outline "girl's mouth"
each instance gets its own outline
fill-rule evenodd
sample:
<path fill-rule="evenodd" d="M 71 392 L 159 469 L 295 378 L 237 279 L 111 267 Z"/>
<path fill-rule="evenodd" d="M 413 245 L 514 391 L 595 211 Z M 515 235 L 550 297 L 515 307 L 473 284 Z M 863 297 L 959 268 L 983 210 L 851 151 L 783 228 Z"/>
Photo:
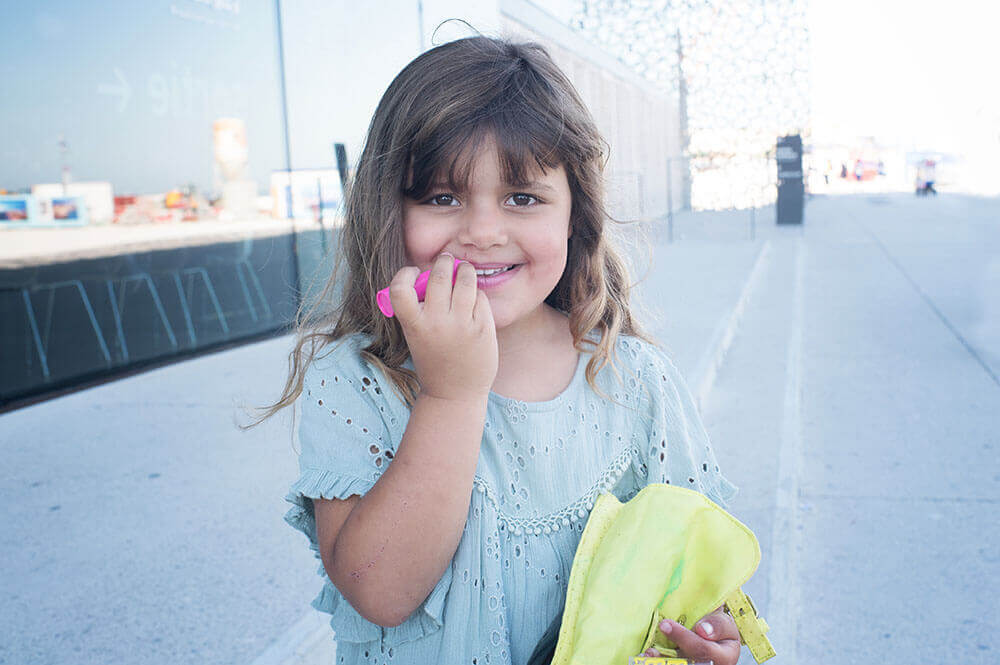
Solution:
<path fill-rule="evenodd" d="M 481 289 L 488 289 L 498 286 L 512 278 L 519 270 L 523 264 L 515 264 L 502 268 L 498 268 L 477 270 L 477 287 Z"/>

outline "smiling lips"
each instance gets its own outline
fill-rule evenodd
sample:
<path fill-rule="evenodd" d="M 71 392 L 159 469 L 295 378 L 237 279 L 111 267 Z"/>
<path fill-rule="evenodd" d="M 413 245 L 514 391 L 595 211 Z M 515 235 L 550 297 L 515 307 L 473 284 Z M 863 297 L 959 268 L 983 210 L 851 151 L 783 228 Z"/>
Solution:
<path fill-rule="evenodd" d="M 507 281 L 517 274 L 523 264 L 512 264 L 514 265 L 503 266 L 492 268 L 477 268 L 477 287 L 481 289 L 489 289 L 494 288 Z"/>

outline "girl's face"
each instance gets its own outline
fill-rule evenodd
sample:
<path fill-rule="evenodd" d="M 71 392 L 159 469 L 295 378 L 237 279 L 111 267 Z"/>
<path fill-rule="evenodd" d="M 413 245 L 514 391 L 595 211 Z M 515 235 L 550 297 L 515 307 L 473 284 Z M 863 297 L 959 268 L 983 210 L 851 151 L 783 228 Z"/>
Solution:
<path fill-rule="evenodd" d="M 497 330 L 507 329 L 528 331 L 545 319 L 544 301 L 560 280 L 566 265 L 570 228 L 571 194 L 563 166 L 536 175 L 532 186 L 516 187 L 503 183 L 494 139 L 487 137 L 474 157 L 468 192 L 450 192 L 446 183 L 433 187 L 424 201 L 404 198 L 403 211 L 404 243 L 409 264 L 427 270 L 438 255 L 445 252 L 470 262 L 477 268 L 478 286 L 488 297 Z M 505 271 L 493 275 L 497 268 Z"/>

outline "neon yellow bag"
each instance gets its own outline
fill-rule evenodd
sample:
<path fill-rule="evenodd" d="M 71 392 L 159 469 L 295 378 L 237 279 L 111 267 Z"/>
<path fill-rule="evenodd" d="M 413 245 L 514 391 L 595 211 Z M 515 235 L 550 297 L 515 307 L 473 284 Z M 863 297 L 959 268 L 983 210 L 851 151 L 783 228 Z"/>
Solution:
<path fill-rule="evenodd" d="M 651 484 L 624 505 L 611 493 L 599 496 L 581 538 L 571 570 L 566 601 L 552 665 L 626 665 L 629 659 L 654 646 L 663 655 L 677 656 L 676 646 L 657 627 L 667 617 L 691 629 L 697 620 L 725 604 L 736 621 L 741 637 L 759 664 L 776 654 L 766 636 L 767 626 L 740 588 L 756 571 L 761 553 L 753 532 L 699 492 L 664 484 Z"/>

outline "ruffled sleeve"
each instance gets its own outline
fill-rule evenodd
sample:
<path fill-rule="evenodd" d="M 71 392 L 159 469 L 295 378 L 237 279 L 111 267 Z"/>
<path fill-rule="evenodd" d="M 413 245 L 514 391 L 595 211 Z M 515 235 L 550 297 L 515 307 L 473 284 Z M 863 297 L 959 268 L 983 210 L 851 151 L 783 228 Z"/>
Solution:
<path fill-rule="evenodd" d="M 649 429 L 649 442 L 646 459 L 647 483 L 666 483 L 698 490 L 720 506 L 726 507 L 738 490 L 721 472 L 708 435 L 686 382 L 672 361 L 664 353 L 649 345 L 645 345 L 649 359 L 643 372 L 647 400 L 643 409 Z"/>
<path fill-rule="evenodd" d="M 320 558 L 312 499 L 344 499 L 354 495 L 362 496 L 370 490 L 391 462 L 406 422 L 408 411 L 381 373 L 368 365 L 357 352 L 361 347 L 359 340 L 349 338 L 334 350 L 313 362 L 306 372 L 302 393 L 296 403 L 297 434 L 300 474 L 285 498 L 293 506 L 285 515 L 285 522 L 306 535 L 316 558 Z M 425 636 L 441 628 L 444 606 L 452 575 L 449 567 L 420 608 L 399 626 L 385 628 L 363 618 L 332 583 L 321 562 L 317 571 L 324 584 L 311 606 L 331 615 L 330 624 L 338 641 L 363 643 L 381 640 L 385 646 L 393 646 Z"/>

